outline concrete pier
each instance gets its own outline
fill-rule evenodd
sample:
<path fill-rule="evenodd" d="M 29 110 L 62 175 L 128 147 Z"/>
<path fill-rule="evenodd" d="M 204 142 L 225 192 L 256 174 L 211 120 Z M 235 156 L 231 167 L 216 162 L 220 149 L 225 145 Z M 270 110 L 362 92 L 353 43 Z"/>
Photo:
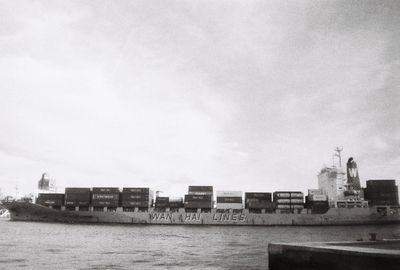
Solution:
<path fill-rule="evenodd" d="M 310 270 L 316 269 L 333 270 L 341 269 L 352 270 L 371 270 L 373 269 L 396 270 L 400 269 L 400 240 L 382 240 L 378 241 L 343 242 L 305 243 L 271 243 L 268 248 L 269 254 L 269 270 L 287 270 L 292 269 L 301 270 L 305 269 Z"/>

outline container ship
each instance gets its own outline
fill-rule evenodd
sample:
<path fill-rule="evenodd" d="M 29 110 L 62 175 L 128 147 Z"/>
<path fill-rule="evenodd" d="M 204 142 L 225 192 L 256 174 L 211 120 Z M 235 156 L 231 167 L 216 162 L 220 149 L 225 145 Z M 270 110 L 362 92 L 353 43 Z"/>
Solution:
<path fill-rule="evenodd" d="M 66 188 L 64 193 L 39 193 L 35 203 L 13 201 L 2 203 L 10 212 L 11 221 L 28 221 L 78 223 L 160 224 L 183 225 L 230 225 L 253 226 L 274 226 L 351 225 L 400 223 L 400 211 L 397 185 L 394 179 L 382 180 L 368 180 L 366 188 L 361 188 L 356 164 L 351 157 L 347 163 L 347 171 L 342 170 L 342 165 L 323 168 L 318 176 L 319 189 L 309 189 L 306 197 L 302 191 L 248 192 L 234 191 L 217 191 L 215 198 L 213 186 L 188 186 L 188 192 L 181 198 L 169 198 L 156 195 L 147 187 L 102 187 L 84 188 L 76 187 Z M 39 186 L 46 182 L 46 177 L 42 176 Z"/>

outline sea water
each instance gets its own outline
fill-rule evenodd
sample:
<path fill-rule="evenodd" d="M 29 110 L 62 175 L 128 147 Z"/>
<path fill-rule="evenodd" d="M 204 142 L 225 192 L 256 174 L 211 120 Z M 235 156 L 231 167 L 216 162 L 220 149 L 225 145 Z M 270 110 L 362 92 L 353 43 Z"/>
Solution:
<path fill-rule="evenodd" d="M 400 237 L 400 225 L 360 226 L 271 227 L 208 226 L 148 225 L 84 225 L 26 222 L 15 222 L 0 220 L 0 269 L 268 269 L 268 243 L 273 242 L 337 241 L 354 241 L 360 239 L 368 239 L 370 233 L 377 233 L 379 238 L 389 238 Z"/>

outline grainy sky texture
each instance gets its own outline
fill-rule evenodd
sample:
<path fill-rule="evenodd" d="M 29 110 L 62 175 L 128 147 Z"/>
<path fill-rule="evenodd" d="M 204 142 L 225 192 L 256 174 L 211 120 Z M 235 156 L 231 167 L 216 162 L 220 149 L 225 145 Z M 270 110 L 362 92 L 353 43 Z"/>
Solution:
<path fill-rule="evenodd" d="M 400 1 L 394 1 L 157 1 L 0 1 L 0 187 L 4 193 L 14 194 L 13 188 L 17 182 L 21 195 L 33 190 L 42 172 L 48 172 L 61 188 L 67 186 L 147 186 L 174 196 L 183 195 L 189 184 L 214 185 L 216 190 L 271 191 L 280 190 L 305 190 L 317 187 L 317 174 L 323 164 L 332 165 L 333 147 L 344 146 L 343 159 L 353 156 L 358 163 L 363 186 L 368 179 L 400 177 Z"/>

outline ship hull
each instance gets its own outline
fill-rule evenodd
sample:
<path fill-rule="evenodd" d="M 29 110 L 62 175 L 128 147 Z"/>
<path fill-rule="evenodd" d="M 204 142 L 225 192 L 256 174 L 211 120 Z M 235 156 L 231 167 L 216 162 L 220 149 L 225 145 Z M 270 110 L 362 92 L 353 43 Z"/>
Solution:
<path fill-rule="evenodd" d="M 57 210 L 35 204 L 19 202 L 11 202 L 4 205 L 10 210 L 10 217 L 12 221 L 26 221 L 49 222 L 74 223 L 103 223 L 165 225 L 222 225 L 245 226 L 309 226 L 332 225 L 354 225 L 377 224 L 400 224 L 400 215 L 398 211 L 379 213 L 376 208 L 348 209 L 333 208 L 324 214 L 311 214 L 307 213 L 295 214 L 280 214 L 276 213 L 266 214 L 241 213 L 218 213 L 214 210 L 209 213 L 162 212 L 121 212 L 123 211 L 109 212 L 77 211 Z"/>

